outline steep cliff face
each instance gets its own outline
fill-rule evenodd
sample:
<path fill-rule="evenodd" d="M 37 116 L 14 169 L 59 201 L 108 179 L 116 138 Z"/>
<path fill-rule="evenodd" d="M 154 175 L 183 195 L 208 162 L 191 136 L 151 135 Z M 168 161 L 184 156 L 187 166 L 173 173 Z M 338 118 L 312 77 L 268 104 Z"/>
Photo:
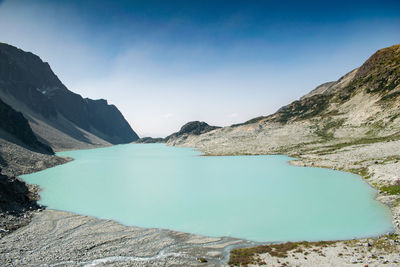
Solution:
<path fill-rule="evenodd" d="M 18 111 L 22 112 L 27 118 L 32 126 L 34 132 L 44 141 L 58 149 L 80 148 L 83 144 L 92 145 L 99 145 L 129 143 L 139 138 L 116 107 L 108 104 L 106 100 L 97 100 L 85 99 L 67 89 L 52 71 L 48 63 L 43 62 L 39 57 L 31 53 L 23 51 L 7 44 L 0 43 L 0 95 L 4 101 Z"/>
<path fill-rule="evenodd" d="M 137 140 L 138 138 L 137 134 L 133 132 L 130 126 L 121 113 L 115 105 L 109 105 L 106 100 L 102 99 L 98 100 L 94 100 L 87 98 L 83 99 L 86 103 L 88 111 L 88 119 L 91 123 L 88 130 L 92 127 L 97 130 L 98 129 L 102 129 L 97 135 L 109 142 L 115 144 L 124 143 L 128 143 Z"/>
<path fill-rule="evenodd" d="M 250 154 L 281 153 L 287 151 L 297 151 L 309 149 L 319 143 L 340 147 L 353 144 L 363 144 L 386 140 L 391 141 L 400 139 L 400 44 L 377 51 L 361 67 L 350 72 L 342 77 L 337 81 L 323 84 L 301 98 L 281 108 L 275 114 L 255 118 L 246 122 L 199 135 L 169 140 L 168 144 L 184 146 L 198 147 L 211 154 Z"/>

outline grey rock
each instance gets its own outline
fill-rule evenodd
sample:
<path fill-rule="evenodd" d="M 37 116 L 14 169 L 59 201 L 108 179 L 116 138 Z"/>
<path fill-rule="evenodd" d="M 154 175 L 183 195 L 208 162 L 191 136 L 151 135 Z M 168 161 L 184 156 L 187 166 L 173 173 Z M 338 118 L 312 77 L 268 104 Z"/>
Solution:
<path fill-rule="evenodd" d="M 240 246 L 249 246 L 249 242 L 226 237 L 218 238 L 211 238 L 167 230 L 124 226 L 112 221 L 77 215 L 71 213 L 51 210 L 46 210 L 40 213 L 36 213 L 30 224 L 0 239 L 0 266 L 6 266 L 12 264 L 16 266 L 38 266 L 43 265 L 50 266 L 63 264 L 67 266 L 86 266 L 98 264 L 103 266 L 227 266 L 230 248 Z M 199 262 L 199 259 L 206 259 L 206 261 Z"/>

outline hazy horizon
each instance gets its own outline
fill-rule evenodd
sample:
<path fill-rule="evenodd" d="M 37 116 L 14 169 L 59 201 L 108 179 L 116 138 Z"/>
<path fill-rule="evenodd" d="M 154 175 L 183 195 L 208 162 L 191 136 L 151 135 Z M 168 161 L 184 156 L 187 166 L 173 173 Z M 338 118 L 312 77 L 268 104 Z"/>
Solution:
<path fill-rule="evenodd" d="M 351 70 L 358 67 L 377 50 L 400 42 L 400 1 L 335 1 L 330 3 L 317 1 L 287 1 L 280 3 L 273 1 L 114 1 L 56 1 L 0 0 L 0 41 L 37 54 L 44 61 L 48 62 L 55 73 L 71 91 L 93 99 L 103 98 L 116 105 L 137 133 L 141 136 L 165 136 L 178 130 L 186 122 L 196 120 L 205 121 L 212 125 L 224 126 L 242 122 L 255 117 L 272 113 L 282 106 L 299 98 L 324 82 L 336 80 Z"/>

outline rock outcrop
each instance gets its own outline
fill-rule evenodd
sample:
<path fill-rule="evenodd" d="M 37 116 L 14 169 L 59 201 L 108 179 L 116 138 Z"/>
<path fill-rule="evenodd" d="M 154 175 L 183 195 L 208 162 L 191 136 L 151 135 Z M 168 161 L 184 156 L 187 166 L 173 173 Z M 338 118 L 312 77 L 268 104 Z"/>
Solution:
<path fill-rule="evenodd" d="M 189 122 L 182 126 L 180 130 L 179 131 L 168 136 L 165 139 L 166 142 L 170 141 L 171 143 L 173 140 L 180 139 L 184 139 L 190 136 L 196 136 L 212 131 L 222 127 L 215 126 L 211 126 L 204 122 L 196 121 L 191 121 L 193 122 Z"/>
<path fill-rule="evenodd" d="M 28 122 L 21 113 L 14 110 L 0 99 L 0 137 L 10 139 L 15 142 L 30 149 L 35 150 L 39 152 L 50 154 L 54 154 L 53 150 L 49 146 L 42 143 L 38 141 L 31 128 Z"/>
<path fill-rule="evenodd" d="M 135 143 L 143 144 L 156 143 L 166 143 L 165 138 L 158 138 L 148 137 L 145 137 L 141 138 L 135 141 Z"/>
<path fill-rule="evenodd" d="M 191 121 L 193 122 L 189 122 L 182 126 L 180 130 L 164 138 L 143 137 L 134 142 L 137 143 L 160 143 L 173 142 L 173 140 L 181 140 L 193 135 L 196 136 L 222 127 L 215 126 L 211 126 L 204 122 L 196 121 Z"/>
<path fill-rule="evenodd" d="M 1 167 L 0 170 L 0 229 L 2 230 L 0 233 L 0 237 L 5 234 L 18 228 L 28 223 L 30 215 L 29 211 L 33 211 L 41 207 L 35 202 L 39 197 L 36 190 L 32 190 L 27 184 L 15 177 L 9 177 L 1 173 Z"/>

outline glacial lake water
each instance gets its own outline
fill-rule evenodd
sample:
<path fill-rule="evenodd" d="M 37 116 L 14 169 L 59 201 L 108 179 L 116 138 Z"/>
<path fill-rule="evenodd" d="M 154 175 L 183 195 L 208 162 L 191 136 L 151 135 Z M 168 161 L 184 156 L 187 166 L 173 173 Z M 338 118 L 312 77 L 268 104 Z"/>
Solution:
<path fill-rule="evenodd" d="M 164 228 L 210 236 L 228 236 L 263 242 L 269 241 L 334 240 L 378 235 L 392 230 L 391 215 L 389 209 L 374 199 L 376 192 L 358 176 L 348 173 L 320 168 L 297 167 L 291 166 L 288 162 L 291 158 L 284 156 L 227 156 L 219 157 L 199 156 L 202 154 L 189 148 L 168 147 L 162 144 L 130 144 L 97 149 L 62 152 L 56 154 L 75 158 L 73 162 L 21 177 L 29 183 L 38 184 L 42 189 L 40 203 L 50 208 L 115 220 L 125 225 Z"/>

